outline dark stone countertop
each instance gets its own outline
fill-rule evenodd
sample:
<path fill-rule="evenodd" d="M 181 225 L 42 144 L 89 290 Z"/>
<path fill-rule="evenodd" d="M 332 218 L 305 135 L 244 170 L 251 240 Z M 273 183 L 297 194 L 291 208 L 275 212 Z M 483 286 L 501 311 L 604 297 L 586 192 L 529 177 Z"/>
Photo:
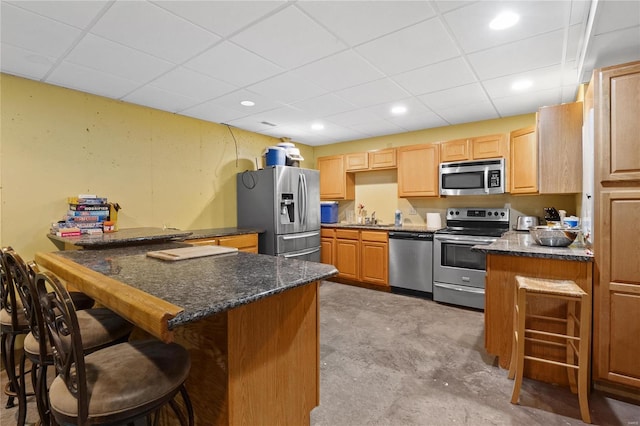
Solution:
<path fill-rule="evenodd" d="M 206 229 L 190 230 L 191 234 L 184 239 L 186 240 L 208 238 L 212 238 L 228 236 L 259 233 L 258 234 L 266 232 L 262 229 L 252 228 L 244 228 L 229 227 L 225 228 L 212 228 Z"/>
<path fill-rule="evenodd" d="M 125 228 L 114 232 L 99 234 L 84 235 L 75 237 L 60 237 L 53 234 L 48 234 L 48 238 L 55 242 L 76 245 L 85 248 L 94 248 L 99 247 L 128 245 L 134 243 L 161 242 L 171 240 L 182 240 L 193 233 L 190 231 L 184 231 L 176 229 L 167 229 L 151 227 L 142 227 L 138 228 Z"/>
<path fill-rule="evenodd" d="M 427 228 L 426 225 L 415 225 L 407 224 L 398 227 L 394 225 L 365 225 L 359 224 L 337 223 L 321 223 L 321 228 L 348 229 L 372 230 L 387 231 L 395 231 L 418 232 L 433 233 L 437 230 Z"/>
<path fill-rule="evenodd" d="M 176 261 L 165 261 L 146 256 L 147 251 L 186 247 L 190 247 L 187 243 L 171 242 L 149 245 L 57 252 L 53 254 L 62 257 L 185 309 L 168 323 L 169 329 L 279 293 L 289 289 L 333 276 L 339 273 L 334 266 L 313 262 L 241 252 L 220 257 L 212 256 Z"/>
<path fill-rule="evenodd" d="M 472 247 L 472 249 L 484 252 L 490 254 L 496 254 L 526 257 L 555 259 L 572 261 L 593 262 L 593 255 L 592 251 L 576 243 L 573 244 L 568 247 L 549 247 L 538 245 L 528 232 L 509 231 L 493 243 L 488 245 L 477 245 Z"/>

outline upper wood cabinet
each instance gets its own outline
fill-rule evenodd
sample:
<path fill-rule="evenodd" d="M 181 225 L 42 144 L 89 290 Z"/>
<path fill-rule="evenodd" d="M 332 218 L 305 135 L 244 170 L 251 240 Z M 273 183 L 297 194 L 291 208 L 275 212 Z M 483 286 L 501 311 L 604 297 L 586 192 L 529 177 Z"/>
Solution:
<path fill-rule="evenodd" d="M 537 134 L 539 147 L 538 168 L 538 177 L 539 193 L 544 194 L 577 193 L 582 192 L 582 121 L 583 117 L 582 102 L 575 102 L 539 108 L 537 119 Z"/>
<path fill-rule="evenodd" d="M 425 144 L 421 145 L 404 146 L 397 148 L 398 166 L 398 197 L 435 197 L 439 196 L 438 174 L 439 160 L 439 148 L 438 144 Z"/>
<path fill-rule="evenodd" d="M 595 83 L 596 102 L 599 102 L 599 108 L 596 112 L 595 125 L 595 137 L 601 142 L 597 146 L 596 159 L 600 159 L 602 181 L 619 181 L 640 180 L 640 144 L 639 140 L 640 130 L 640 61 L 621 66 L 605 68 L 600 73 L 600 77 Z"/>
<path fill-rule="evenodd" d="M 498 134 L 492 135 L 478 137 L 471 139 L 471 159 L 479 159 L 500 158 L 508 156 L 508 143 L 506 134 Z"/>
<path fill-rule="evenodd" d="M 532 126 L 511 132 L 510 136 L 509 179 L 510 192 L 513 194 L 534 194 L 538 192 L 538 144 L 536 136 L 536 126 Z"/>
<path fill-rule="evenodd" d="M 460 139 L 458 140 L 447 141 L 440 144 L 440 157 L 442 162 L 463 161 L 470 159 L 470 139 Z"/>
<path fill-rule="evenodd" d="M 447 141 L 440 144 L 440 162 L 462 161 L 482 159 L 497 158 L 507 157 L 508 153 L 508 145 L 505 133 L 485 136 Z"/>
<path fill-rule="evenodd" d="M 346 172 L 355 172 L 371 170 L 390 169 L 397 167 L 396 160 L 396 148 L 390 148 L 381 150 L 355 153 L 345 154 Z"/>
<path fill-rule="evenodd" d="M 343 155 L 335 155 L 333 156 L 321 157 L 317 158 L 317 167 L 320 173 L 320 196 L 321 200 L 353 200 L 355 197 L 355 176 L 351 173 L 347 173 L 345 169 L 345 159 Z"/>

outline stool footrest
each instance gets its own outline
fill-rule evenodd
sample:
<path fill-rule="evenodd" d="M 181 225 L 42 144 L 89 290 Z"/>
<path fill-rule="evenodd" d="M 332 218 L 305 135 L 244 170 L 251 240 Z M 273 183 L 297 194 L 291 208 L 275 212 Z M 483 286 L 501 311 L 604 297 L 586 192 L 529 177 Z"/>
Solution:
<path fill-rule="evenodd" d="M 524 355 L 524 359 L 546 363 L 556 365 L 570 368 L 577 369 L 579 368 L 578 365 L 570 364 L 569 363 L 556 361 L 530 356 Z"/>

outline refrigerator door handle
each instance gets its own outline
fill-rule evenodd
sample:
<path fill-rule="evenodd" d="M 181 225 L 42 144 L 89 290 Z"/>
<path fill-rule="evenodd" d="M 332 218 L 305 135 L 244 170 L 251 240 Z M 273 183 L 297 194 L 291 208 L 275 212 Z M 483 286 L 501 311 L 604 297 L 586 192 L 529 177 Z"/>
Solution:
<path fill-rule="evenodd" d="M 303 197 L 303 189 L 304 191 L 303 182 L 303 175 L 299 173 L 298 180 L 298 207 L 299 223 L 302 231 L 304 228 L 304 220 Z"/>
<path fill-rule="evenodd" d="M 319 249 L 321 248 L 316 248 L 303 252 L 292 254 L 287 254 L 281 255 L 282 257 L 287 258 L 291 258 L 303 256 L 315 253 L 321 250 Z"/>
<path fill-rule="evenodd" d="M 282 240 L 292 240 L 304 238 L 313 237 L 319 235 L 319 232 L 307 232 L 309 233 L 299 234 L 287 235 L 281 236 Z"/>
<path fill-rule="evenodd" d="M 304 212 L 303 221 L 303 226 L 305 230 L 307 225 L 308 207 L 308 190 L 306 176 L 303 172 L 301 175 L 303 179 L 303 198 L 304 196 L 303 205 Z"/>

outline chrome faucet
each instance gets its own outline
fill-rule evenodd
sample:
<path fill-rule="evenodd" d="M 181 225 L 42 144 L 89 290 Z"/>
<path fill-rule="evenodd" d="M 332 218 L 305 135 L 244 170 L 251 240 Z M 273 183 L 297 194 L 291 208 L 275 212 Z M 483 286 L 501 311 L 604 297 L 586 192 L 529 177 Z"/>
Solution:
<path fill-rule="evenodd" d="M 376 211 L 372 212 L 371 219 L 371 224 L 375 225 L 376 223 L 377 225 L 377 221 L 375 217 L 375 212 Z"/>

